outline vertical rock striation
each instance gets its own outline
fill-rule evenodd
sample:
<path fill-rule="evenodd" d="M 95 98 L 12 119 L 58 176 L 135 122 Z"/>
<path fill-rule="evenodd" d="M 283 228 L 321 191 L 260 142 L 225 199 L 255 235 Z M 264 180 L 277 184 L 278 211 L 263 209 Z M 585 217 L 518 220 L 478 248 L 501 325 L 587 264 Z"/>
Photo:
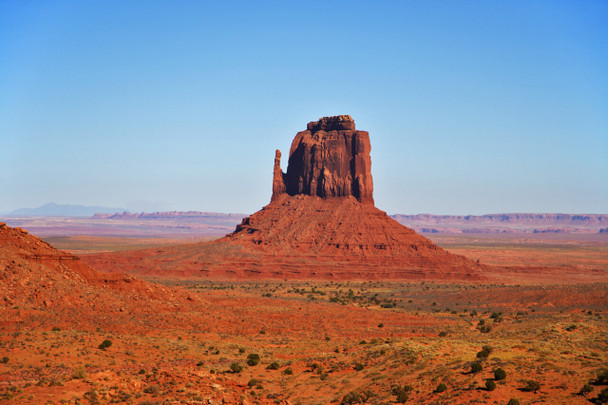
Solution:
<path fill-rule="evenodd" d="M 307 195 L 325 198 L 354 196 L 361 203 L 373 205 L 373 185 L 371 173 L 370 142 L 368 132 L 356 130 L 354 120 L 348 114 L 322 118 L 307 125 L 307 130 L 299 132 L 293 140 L 290 151 L 287 173 L 283 173 L 280 168 L 280 153 L 278 149 L 275 156 L 272 200 L 285 193 L 291 196 L 300 195 Z"/>

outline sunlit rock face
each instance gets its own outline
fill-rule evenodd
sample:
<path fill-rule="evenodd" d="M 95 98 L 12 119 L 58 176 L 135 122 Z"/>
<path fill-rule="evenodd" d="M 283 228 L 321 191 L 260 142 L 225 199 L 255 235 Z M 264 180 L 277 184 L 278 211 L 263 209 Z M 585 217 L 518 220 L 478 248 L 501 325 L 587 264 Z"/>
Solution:
<path fill-rule="evenodd" d="M 354 196 L 361 203 L 373 205 L 373 185 L 371 173 L 370 142 L 368 132 L 356 130 L 354 120 L 348 114 L 339 116 L 327 117 L 308 123 L 307 130 L 297 133 L 291 145 L 287 173 L 283 173 L 280 168 L 281 153 L 277 150 L 275 155 L 273 185 L 273 200 L 283 193 L 293 196 L 298 195 L 307 195 L 325 198 Z"/>

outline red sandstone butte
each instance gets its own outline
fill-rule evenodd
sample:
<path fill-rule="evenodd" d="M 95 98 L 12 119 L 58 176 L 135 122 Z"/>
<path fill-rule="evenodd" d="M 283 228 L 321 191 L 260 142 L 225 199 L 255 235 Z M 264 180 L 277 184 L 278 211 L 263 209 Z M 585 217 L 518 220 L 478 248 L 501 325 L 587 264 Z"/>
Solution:
<path fill-rule="evenodd" d="M 91 263 L 106 271 L 117 271 L 122 263 L 137 274 L 189 277 L 280 279 L 437 279 L 478 280 L 483 278 L 483 270 L 487 268 L 462 256 L 451 254 L 412 230 L 402 225 L 374 206 L 369 137 L 368 132 L 356 130 L 354 121 L 348 114 L 335 117 L 326 117 L 308 124 L 307 129 L 296 135 L 291 147 L 287 173 L 281 171 L 279 150 L 275 154 L 273 177 L 273 192 L 271 202 L 261 210 L 244 219 L 234 232 L 214 242 L 169 247 L 159 250 L 119 253 L 89 257 Z"/>

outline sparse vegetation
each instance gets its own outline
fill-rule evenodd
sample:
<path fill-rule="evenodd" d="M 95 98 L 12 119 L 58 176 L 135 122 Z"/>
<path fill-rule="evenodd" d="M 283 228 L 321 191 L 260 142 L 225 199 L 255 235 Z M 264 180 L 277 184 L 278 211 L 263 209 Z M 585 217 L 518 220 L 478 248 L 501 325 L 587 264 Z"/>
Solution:
<path fill-rule="evenodd" d="M 232 373 L 236 373 L 236 374 L 240 373 L 243 369 L 243 365 L 237 362 L 233 362 L 229 366 Z"/>
<path fill-rule="evenodd" d="M 494 379 L 498 381 L 506 379 L 507 373 L 506 375 L 506 371 L 501 368 L 498 368 L 494 370 Z"/>
<path fill-rule="evenodd" d="M 401 386 L 397 385 L 398 386 L 393 386 L 392 391 L 393 394 L 396 395 L 396 402 L 399 403 L 406 403 L 409 398 L 409 394 L 412 390 L 413 388 L 409 385 L 405 385 Z"/>
<path fill-rule="evenodd" d="M 493 349 L 491 346 L 487 345 L 483 346 L 481 351 L 477 353 L 476 357 L 481 359 L 485 359 L 488 358 L 491 353 Z"/>
<path fill-rule="evenodd" d="M 98 348 L 102 350 L 106 350 L 108 348 L 112 346 L 112 341 L 107 339 L 100 344 L 99 344 Z"/>
<path fill-rule="evenodd" d="M 257 354 L 251 353 L 253 354 L 249 354 L 247 358 L 247 363 L 249 366 L 253 366 L 257 365 L 260 361 L 260 356 Z"/>
<path fill-rule="evenodd" d="M 470 369 L 471 373 L 478 373 L 482 371 L 483 370 L 483 366 L 481 362 L 477 361 L 471 363 Z"/>
<path fill-rule="evenodd" d="M 318 396 L 318 403 L 429 403 L 443 399 L 452 403 L 493 403 L 505 405 L 515 389 L 519 389 L 521 404 L 555 398 L 555 403 L 565 403 L 579 392 L 578 401 L 601 404 L 608 375 L 601 367 L 608 358 L 598 331 L 603 330 L 608 318 L 596 309 L 589 320 L 583 313 L 538 305 L 535 311 L 515 316 L 516 311 L 493 305 L 470 318 L 477 293 L 485 297 L 492 291 L 503 302 L 506 293 L 519 294 L 518 290 L 541 291 L 532 287 L 467 285 L 363 283 L 283 283 L 207 283 L 203 292 L 217 309 L 204 320 L 210 324 L 217 321 L 217 334 L 174 326 L 139 337 L 103 323 L 98 331 L 79 332 L 71 326 L 60 333 L 50 333 L 53 322 L 44 330 L 2 334 L 0 349 L 12 357 L 22 349 L 31 353 L 3 368 L 8 372 L 35 365 L 40 374 L 38 391 L 55 393 L 61 402 L 60 384 L 88 384 L 86 398 L 80 393 L 79 402 L 122 403 L 202 402 L 207 398 L 217 398 L 221 393 L 210 390 L 210 380 L 222 387 L 222 395 L 235 397 L 237 386 L 251 402 L 280 402 L 288 391 L 294 403 L 308 403 Z M 231 307 L 242 298 L 263 300 L 264 310 L 276 311 L 277 326 L 285 313 L 284 333 L 265 319 L 248 318 Z M 491 311 L 507 313 L 493 335 L 479 335 L 477 321 L 492 319 Z M 25 395 L 44 397 L 23 386 L 22 393 L 8 391 L 0 387 L 0 400 L 10 396 L 13 403 L 30 402 Z M 115 342 L 107 354 L 96 350 L 96 344 L 107 338 Z M 309 302 L 307 295 L 288 293 L 294 286 L 309 293 L 314 287 L 316 302 Z M 346 305 L 330 305 L 327 300 L 332 296 L 353 297 Z M 523 378 L 541 381 L 541 389 L 525 391 Z M 390 311 L 379 307 L 388 297 L 398 305 Z M 585 319 L 574 335 L 564 329 Z M 305 315 L 293 323 L 287 314 L 300 312 Z M 155 314 L 160 326 L 174 321 Z M 409 295 L 421 292 L 413 305 L 408 305 Z M 510 329 L 516 323 L 517 337 L 509 336 Z M 189 314 L 178 312 L 179 319 L 187 322 Z M 141 388 L 134 389 L 127 381 L 137 382 Z M 415 390 L 402 383 L 407 381 L 416 386 Z M 259 298 L 270 290 L 273 297 Z M 321 314 L 319 306 L 332 309 Z M 230 327 L 238 331 L 233 340 Z M 69 382 L 70 376 L 82 382 Z M 257 334 L 266 328 L 267 335 Z"/>
<path fill-rule="evenodd" d="M 540 388 L 540 384 L 538 381 L 532 380 L 526 380 L 523 387 L 522 386 L 521 390 L 527 392 L 532 392 L 536 393 Z"/>
<path fill-rule="evenodd" d="M 375 396 L 371 391 L 356 390 L 348 393 L 342 398 L 341 404 L 350 404 L 365 403 L 370 399 Z"/>
<path fill-rule="evenodd" d="M 434 391 L 434 392 L 439 393 L 441 393 L 447 390 L 447 385 L 443 383 L 440 383 L 436 388 Z"/>
<path fill-rule="evenodd" d="M 277 362 L 271 362 L 266 368 L 270 370 L 278 370 L 280 367 L 279 363 Z"/>

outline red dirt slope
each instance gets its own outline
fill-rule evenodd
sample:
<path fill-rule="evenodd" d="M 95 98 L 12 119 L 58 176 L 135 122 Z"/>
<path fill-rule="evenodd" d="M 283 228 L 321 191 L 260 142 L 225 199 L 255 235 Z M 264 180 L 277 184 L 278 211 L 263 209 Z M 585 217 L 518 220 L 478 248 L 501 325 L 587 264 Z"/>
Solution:
<path fill-rule="evenodd" d="M 144 282 L 125 274 L 102 274 L 85 265 L 77 256 L 57 250 L 47 243 L 20 228 L 11 228 L 0 222 L 0 307 L 8 307 L 17 306 L 23 309 L 29 308 L 34 309 L 48 307 L 76 307 L 80 306 L 102 308 L 110 310 L 123 311 L 130 307 L 136 308 L 143 302 L 159 301 L 164 304 L 186 302 L 189 298 L 178 291 Z"/>
<path fill-rule="evenodd" d="M 370 204 L 361 204 L 354 197 L 326 199 L 303 195 L 293 196 L 281 195 L 260 211 L 245 219 L 232 234 L 213 242 L 127 252 L 83 256 L 83 260 L 103 272 L 126 271 L 136 274 L 181 277 L 201 276 L 215 278 L 300 279 L 312 278 L 329 279 L 397 279 L 482 280 L 485 267 L 463 257 L 449 253 L 408 228 L 404 227 Z"/>

